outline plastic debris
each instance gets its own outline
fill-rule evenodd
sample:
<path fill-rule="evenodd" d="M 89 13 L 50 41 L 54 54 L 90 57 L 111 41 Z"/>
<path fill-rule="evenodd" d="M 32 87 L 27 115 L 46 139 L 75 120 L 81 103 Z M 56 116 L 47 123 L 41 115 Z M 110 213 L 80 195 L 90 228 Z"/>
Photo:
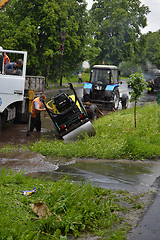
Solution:
<path fill-rule="evenodd" d="M 29 196 L 34 193 L 36 193 L 36 187 L 33 188 L 33 189 L 29 191 L 24 191 L 23 189 L 23 194 L 27 196 Z"/>
<path fill-rule="evenodd" d="M 30 204 L 31 207 L 35 214 L 41 219 L 43 218 L 41 217 L 45 217 L 47 219 L 50 215 L 51 217 L 51 213 L 48 208 L 44 202 L 40 202 L 38 203 Z"/>

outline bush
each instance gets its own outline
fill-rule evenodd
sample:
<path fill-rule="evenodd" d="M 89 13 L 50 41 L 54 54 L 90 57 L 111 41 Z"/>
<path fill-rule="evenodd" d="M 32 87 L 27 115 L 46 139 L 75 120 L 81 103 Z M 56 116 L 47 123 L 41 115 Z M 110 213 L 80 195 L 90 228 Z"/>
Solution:
<path fill-rule="evenodd" d="M 136 73 L 137 72 L 141 72 L 141 73 L 143 72 L 141 66 L 138 64 L 132 61 L 123 61 L 125 62 L 121 62 L 119 65 L 119 67 L 121 74 L 121 78 L 122 76 L 124 77 L 128 77 L 132 74 Z"/>
<path fill-rule="evenodd" d="M 86 68 L 84 72 L 86 73 L 90 73 L 90 68 Z"/>

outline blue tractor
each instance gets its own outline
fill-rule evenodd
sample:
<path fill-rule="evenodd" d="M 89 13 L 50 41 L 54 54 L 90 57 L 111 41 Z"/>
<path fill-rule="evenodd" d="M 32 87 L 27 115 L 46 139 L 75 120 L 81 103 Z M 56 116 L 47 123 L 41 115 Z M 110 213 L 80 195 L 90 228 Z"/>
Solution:
<path fill-rule="evenodd" d="M 119 85 L 119 77 L 120 73 L 119 69 L 115 66 L 105 65 L 94 65 L 91 69 L 90 79 L 89 82 L 85 83 L 83 90 L 83 96 L 82 100 L 86 108 L 89 106 L 88 114 L 90 119 L 92 119 L 96 117 L 98 110 L 103 111 L 117 110 L 119 106 L 120 101 L 122 105 L 122 108 L 127 108 L 128 96 L 128 95 L 124 93 L 120 98 Z"/>

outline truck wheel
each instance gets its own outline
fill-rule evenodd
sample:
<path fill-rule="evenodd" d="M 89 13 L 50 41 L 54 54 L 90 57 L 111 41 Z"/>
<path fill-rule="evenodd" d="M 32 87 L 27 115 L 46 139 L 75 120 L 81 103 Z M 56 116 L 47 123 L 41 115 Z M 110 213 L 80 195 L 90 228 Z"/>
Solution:
<path fill-rule="evenodd" d="M 88 116 L 90 120 L 96 120 L 98 117 L 98 109 L 96 105 L 94 104 L 90 106 L 89 109 Z"/>
<path fill-rule="evenodd" d="M 28 123 L 29 117 L 29 104 L 28 100 L 26 100 L 25 105 L 25 109 L 24 113 L 21 113 L 21 110 L 20 112 L 17 110 L 22 109 L 22 107 L 21 102 L 17 107 L 16 118 L 14 119 L 14 123 L 26 123 L 24 124 Z"/>
<path fill-rule="evenodd" d="M 126 109 L 128 106 L 128 96 L 125 92 L 124 94 L 122 94 L 121 102 L 122 106 L 122 109 Z"/>
<path fill-rule="evenodd" d="M 114 105 L 113 107 L 116 111 L 118 109 L 119 105 L 120 98 L 118 89 L 115 89 L 113 92 L 113 105 Z"/>

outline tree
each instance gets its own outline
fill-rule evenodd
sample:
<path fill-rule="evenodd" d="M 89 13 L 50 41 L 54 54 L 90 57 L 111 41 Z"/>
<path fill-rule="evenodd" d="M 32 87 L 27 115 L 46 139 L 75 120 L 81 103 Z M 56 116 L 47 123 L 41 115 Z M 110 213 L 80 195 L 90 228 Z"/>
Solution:
<path fill-rule="evenodd" d="M 80 63 L 84 60 L 87 37 L 88 19 L 88 14 L 86 10 L 86 2 L 83 0 L 30 0 L 12 0 L 0 14 L 0 44 L 5 48 L 10 49 L 27 50 L 28 54 L 28 61 L 27 74 L 41 74 L 55 80 L 58 79 L 60 72 L 60 62 L 61 58 L 60 51 L 61 43 L 60 31 L 66 31 L 66 38 L 64 42 L 63 63 L 63 73 L 68 74 L 75 70 Z"/>
<path fill-rule="evenodd" d="M 130 93 L 131 97 L 130 102 L 134 102 L 134 119 L 135 129 L 136 127 L 136 111 L 137 103 L 140 97 L 141 97 L 144 90 L 145 89 L 147 88 L 147 84 L 144 80 L 143 78 L 143 74 L 141 74 L 137 72 L 135 74 L 131 74 L 130 77 L 130 78 L 127 82 L 131 87 L 131 91 Z"/>
<path fill-rule="evenodd" d="M 147 15 L 150 9 L 146 6 L 140 4 L 142 3 L 138 0 L 95 0 L 90 12 L 92 16 L 94 25 L 98 24 L 97 25 L 97 30 L 94 34 L 94 38 L 97 39 L 97 45 L 101 50 L 99 57 L 95 61 L 101 63 L 103 59 L 107 64 L 113 64 L 118 65 L 120 62 L 128 60 L 133 59 L 138 45 L 137 41 L 141 33 L 140 28 L 144 28 L 147 23 L 146 15 Z"/>
<path fill-rule="evenodd" d="M 125 61 L 120 63 L 118 67 L 120 71 L 121 75 L 121 76 L 126 77 L 128 77 L 132 74 L 136 72 L 140 72 L 142 73 L 143 71 L 139 63 L 138 64 L 134 61 L 130 60 L 132 61 Z"/>
<path fill-rule="evenodd" d="M 149 61 L 158 68 L 160 69 L 160 30 L 156 32 L 149 32 L 146 36 L 146 40 L 147 44 L 146 49 L 146 59 Z"/>

